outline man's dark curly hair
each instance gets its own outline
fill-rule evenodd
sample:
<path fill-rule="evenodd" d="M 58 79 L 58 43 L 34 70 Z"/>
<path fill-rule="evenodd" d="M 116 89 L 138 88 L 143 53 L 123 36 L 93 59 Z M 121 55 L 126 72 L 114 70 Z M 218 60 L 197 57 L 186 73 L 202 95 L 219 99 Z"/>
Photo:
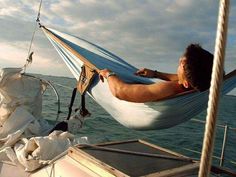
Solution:
<path fill-rule="evenodd" d="M 186 58 L 186 63 L 184 66 L 184 70 L 186 77 L 187 80 L 191 86 L 195 89 L 199 91 L 203 91 L 209 89 L 211 80 L 211 75 L 213 63 L 213 60 L 214 56 L 209 52 L 205 50 L 198 44 L 190 44 L 186 49 L 184 55 L 182 56 Z"/>

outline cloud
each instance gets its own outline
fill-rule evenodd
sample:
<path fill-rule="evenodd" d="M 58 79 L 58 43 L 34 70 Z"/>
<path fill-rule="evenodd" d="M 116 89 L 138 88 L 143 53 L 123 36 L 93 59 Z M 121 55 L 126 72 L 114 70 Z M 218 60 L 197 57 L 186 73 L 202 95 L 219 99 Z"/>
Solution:
<path fill-rule="evenodd" d="M 25 51 L 18 47 L 17 48 L 17 44 L 14 44 L 15 46 L 2 43 L 0 43 L 0 49 L 1 57 L 0 64 L 3 65 L 9 64 L 10 65 L 16 67 L 22 67 L 24 64 L 24 60 L 20 60 L 20 58 L 26 58 L 27 54 L 26 55 Z"/>
<path fill-rule="evenodd" d="M 42 49 L 37 47 L 38 46 L 34 46 L 33 49 L 34 53 L 33 58 L 33 63 L 27 68 L 27 72 L 38 73 L 45 73 L 53 75 L 68 76 L 72 76 L 69 72 L 62 60 L 59 60 L 59 58 L 56 52 L 50 49 L 44 49 L 45 53 L 41 51 L 43 50 Z M 27 51 L 25 47 L 28 43 L 22 42 L 13 43 L 9 44 L 1 43 L 0 41 L 0 54 L 1 52 L 0 61 L 0 66 L 5 67 L 23 67 L 26 62 L 26 61 L 28 54 L 28 49 Z M 54 67 L 54 70 L 50 69 Z M 62 71 L 60 72 L 57 71 Z"/>
<path fill-rule="evenodd" d="M 214 47 L 218 13 L 218 1 L 212 0 L 148 0 L 142 1 L 132 0 L 128 1 L 122 0 L 118 1 L 112 0 L 106 0 L 102 1 L 96 0 L 69 0 L 67 1 L 57 0 L 51 1 L 43 1 L 41 12 L 41 21 L 44 25 L 84 38 L 101 46 L 120 56 L 138 67 L 145 66 L 150 66 L 156 69 L 170 69 L 175 72 L 176 64 L 185 47 L 190 43 L 199 43 L 205 48 L 213 53 Z M 21 44 L 27 52 L 28 47 L 27 42 L 30 41 L 38 8 L 38 2 L 29 0 L 16 1 L 8 0 L 0 0 L 0 25 L 1 23 L 0 33 L 5 34 L 0 36 L 0 42 L 10 45 L 17 42 Z M 236 2 L 231 0 L 231 5 L 228 42 L 227 49 L 227 58 L 230 62 L 235 60 L 235 48 L 236 40 L 235 36 L 236 32 L 235 28 L 236 20 Z M 37 32 L 36 37 L 36 42 L 34 45 L 40 56 L 47 59 L 48 62 L 54 63 L 58 61 L 58 56 L 50 45 L 45 37 L 41 32 Z M 63 73 L 68 72 L 65 69 Z"/>
<path fill-rule="evenodd" d="M 32 14 L 36 14 L 35 12 L 37 11 L 38 3 L 37 1 L 24 0 L 18 1 L 20 0 L 0 0 L 0 17 L 13 17 L 19 21 L 24 20 L 32 20 Z"/>

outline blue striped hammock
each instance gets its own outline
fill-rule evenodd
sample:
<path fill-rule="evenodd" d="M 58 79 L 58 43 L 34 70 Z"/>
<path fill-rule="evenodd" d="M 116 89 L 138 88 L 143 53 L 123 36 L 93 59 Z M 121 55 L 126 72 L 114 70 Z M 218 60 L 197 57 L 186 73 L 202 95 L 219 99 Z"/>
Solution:
<path fill-rule="evenodd" d="M 127 102 L 114 97 L 110 91 L 107 82 L 102 83 L 99 79 L 97 75 L 88 89 L 87 94 L 106 110 L 113 118 L 123 125 L 129 128 L 140 130 L 165 129 L 182 123 L 192 118 L 204 110 L 207 106 L 209 91 L 199 92 L 194 92 L 178 95 L 175 97 L 156 102 L 140 103 Z M 82 59 L 84 58 L 99 69 L 107 68 L 115 72 L 120 78 L 129 83 L 138 83 L 149 84 L 159 81 L 133 75 L 137 70 L 137 68 L 124 61 L 124 60 L 108 51 L 90 42 L 80 38 L 51 29 L 43 28 L 43 30 L 48 38 L 68 67 L 76 79 L 79 80 L 81 69 L 84 63 Z M 225 94 L 232 90 L 236 85 L 236 77 L 234 76 L 224 80 L 222 87 L 222 94 Z M 65 45 L 72 49 L 80 55 L 77 55 L 66 47 Z"/>

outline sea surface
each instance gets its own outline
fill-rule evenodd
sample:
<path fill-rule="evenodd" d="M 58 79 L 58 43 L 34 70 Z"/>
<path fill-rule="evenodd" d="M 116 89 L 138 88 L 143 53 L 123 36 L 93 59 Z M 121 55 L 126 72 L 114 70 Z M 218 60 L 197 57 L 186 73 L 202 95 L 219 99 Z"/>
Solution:
<path fill-rule="evenodd" d="M 86 107 L 92 115 L 90 117 L 85 119 L 84 124 L 77 134 L 78 137 L 87 137 L 90 143 L 100 143 L 114 141 L 119 141 L 135 139 L 141 139 L 157 145 L 185 155 L 194 158 L 199 159 L 202 146 L 205 124 L 192 120 L 186 122 L 175 127 L 163 130 L 139 131 L 129 129 L 121 125 L 115 120 L 99 105 L 88 96 L 86 98 Z M 218 166 L 220 162 L 219 159 L 221 155 L 223 139 L 225 130 L 224 126 L 228 125 L 227 142 L 225 148 L 224 161 L 223 166 L 235 171 L 236 171 L 236 96 L 229 95 L 221 97 L 218 114 L 218 125 L 216 133 L 213 163 Z M 76 80 L 71 78 L 39 75 L 36 76 L 51 81 L 57 90 L 60 96 L 61 113 L 59 119 L 62 120 L 66 118 L 68 111 L 68 106 L 70 102 L 72 91 L 76 84 Z M 57 99 L 52 89 L 48 88 L 44 94 L 43 99 L 43 118 L 54 121 L 56 119 L 57 111 Z M 206 117 L 206 111 L 204 111 L 194 118 L 195 119 L 204 121 Z M 78 95 L 73 108 L 76 108 L 80 106 L 80 98 L 78 93 Z"/>

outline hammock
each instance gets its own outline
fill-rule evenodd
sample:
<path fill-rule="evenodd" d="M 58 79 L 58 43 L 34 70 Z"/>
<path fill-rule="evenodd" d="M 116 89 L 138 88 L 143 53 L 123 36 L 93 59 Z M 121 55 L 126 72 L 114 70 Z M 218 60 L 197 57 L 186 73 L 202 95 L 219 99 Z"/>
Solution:
<path fill-rule="evenodd" d="M 126 127 L 139 130 L 163 129 L 171 127 L 187 121 L 201 112 L 207 107 L 208 97 L 209 91 L 188 93 L 164 100 L 156 102 L 140 103 L 127 102 L 114 97 L 110 91 L 107 82 L 102 83 L 96 74 L 95 78 L 92 82 L 87 91 L 87 94 L 106 110 L 113 118 Z M 43 31 L 64 61 L 76 79 L 79 80 L 81 69 L 84 63 L 83 60 L 84 58 L 94 66 L 99 69 L 107 68 L 113 71 L 124 81 L 130 83 L 137 83 L 150 84 L 158 81 L 134 75 L 137 69 L 117 56 L 102 48 L 83 39 L 51 29 L 43 27 Z M 222 94 L 225 94 L 232 90 L 236 85 L 236 77 L 234 76 L 224 81 L 222 88 Z"/>

